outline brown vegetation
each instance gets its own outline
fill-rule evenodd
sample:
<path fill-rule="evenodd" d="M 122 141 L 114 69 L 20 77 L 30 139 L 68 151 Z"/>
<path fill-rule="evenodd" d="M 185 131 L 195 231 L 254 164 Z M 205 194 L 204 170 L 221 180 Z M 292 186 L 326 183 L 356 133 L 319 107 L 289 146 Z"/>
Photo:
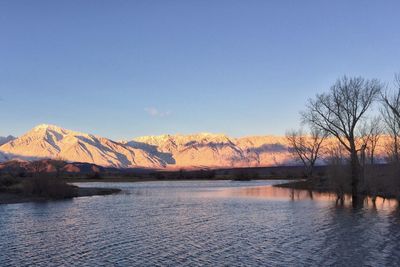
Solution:
<path fill-rule="evenodd" d="M 336 82 L 330 89 L 328 93 L 318 94 L 315 99 L 310 99 L 307 106 L 307 110 L 302 113 L 303 121 L 316 128 L 327 132 L 336 138 L 349 154 L 350 158 L 351 181 L 353 204 L 358 203 L 360 172 L 360 164 L 358 152 L 364 148 L 357 143 L 357 132 L 363 119 L 373 103 L 377 98 L 382 87 L 379 81 L 375 80 L 366 80 L 360 77 L 352 78 L 343 77 Z"/>
<path fill-rule="evenodd" d="M 328 190 L 336 193 L 340 200 L 345 193 L 351 193 L 354 207 L 364 195 L 400 198 L 400 107 L 400 76 L 396 76 L 394 93 L 382 92 L 382 83 L 377 80 L 367 80 L 360 77 L 352 78 L 343 77 L 336 82 L 327 93 L 319 94 L 308 102 L 306 111 L 302 113 L 302 120 L 313 129 L 319 129 L 336 138 L 337 144 L 330 144 L 324 154 L 327 165 L 326 175 L 318 180 L 310 180 L 295 185 L 306 187 L 307 189 Z M 313 164 L 321 155 L 311 153 L 314 147 L 312 143 L 306 143 L 300 132 L 293 131 L 287 135 L 292 150 L 307 168 L 312 168 Z M 387 165 L 377 165 L 375 161 L 375 154 L 380 138 L 384 133 L 388 136 L 386 144 L 387 158 Z M 381 99 L 381 116 L 372 118 L 367 115 L 373 103 Z M 319 150 L 321 144 L 317 142 Z M 307 151 L 309 156 L 305 157 Z"/>
<path fill-rule="evenodd" d="M 302 130 L 297 131 L 293 130 L 287 133 L 286 136 L 289 146 L 289 150 L 292 154 L 295 159 L 299 159 L 302 163 L 305 169 L 307 177 L 312 178 L 316 161 L 320 158 L 320 154 L 323 142 L 324 142 L 327 136 L 327 132 L 317 128 L 312 128 L 309 134 L 304 134 Z"/>
<path fill-rule="evenodd" d="M 54 199 L 58 199 L 71 198 L 77 196 L 77 187 L 72 185 L 67 184 L 65 181 L 53 177 L 40 176 L 34 177 L 24 179 L 21 185 L 21 190 L 24 195 L 41 197 Z"/>
<path fill-rule="evenodd" d="M 68 184 L 64 181 L 53 177 L 43 176 L 38 176 L 22 178 L 16 178 L 8 176 L 0 178 L 0 192 L 7 193 L 15 194 L 27 197 L 34 197 L 54 199 L 58 199 L 71 198 L 77 196 L 77 187 Z"/>

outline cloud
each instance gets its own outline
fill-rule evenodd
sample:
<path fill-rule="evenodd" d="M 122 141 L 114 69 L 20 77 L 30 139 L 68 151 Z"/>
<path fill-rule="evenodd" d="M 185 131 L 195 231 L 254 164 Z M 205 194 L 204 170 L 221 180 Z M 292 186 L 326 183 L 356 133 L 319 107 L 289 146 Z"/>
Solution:
<path fill-rule="evenodd" d="M 145 108 L 145 112 L 149 115 L 153 117 L 166 117 L 170 115 L 172 113 L 169 111 L 161 111 L 154 107 L 147 107 L 149 108 Z"/>

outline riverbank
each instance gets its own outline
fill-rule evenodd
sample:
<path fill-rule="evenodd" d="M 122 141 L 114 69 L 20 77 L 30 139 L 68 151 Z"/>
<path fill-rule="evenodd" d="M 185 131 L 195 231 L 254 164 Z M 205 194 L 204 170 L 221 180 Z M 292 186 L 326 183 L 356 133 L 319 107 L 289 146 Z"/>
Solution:
<path fill-rule="evenodd" d="M 306 180 L 295 180 L 293 181 L 292 181 L 285 183 L 274 185 L 275 187 L 279 187 L 292 189 L 303 190 L 310 190 L 318 192 L 333 192 L 334 190 L 330 188 L 326 185 L 324 185 L 312 183 Z"/>
<path fill-rule="evenodd" d="M 337 188 L 330 186 L 328 182 L 303 180 L 296 180 L 285 183 L 274 185 L 276 187 L 286 188 L 298 190 L 305 190 L 323 193 L 331 193 L 339 195 L 337 196 L 350 195 L 352 191 L 348 188 L 343 190 L 343 188 L 340 190 Z M 364 190 L 361 192 L 361 196 L 370 197 L 373 199 L 380 197 L 384 199 L 396 199 L 400 200 L 399 195 L 395 191 L 390 188 L 381 187 L 380 190 Z"/>
<path fill-rule="evenodd" d="M 17 178 L 9 177 L 4 177 L 0 179 L 0 204 L 6 204 L 39 201 L 47 201 L 54 200 L 71 199 L 75 197 L 91 196 L 96 195 L 107 195 L 117 193 L 121 191 L 120 189 L 106 188 L 82 188 L 71 184 L 62 179 L 49 176 L 36 176 L 34 177 Z"/>
<path fill-rule="evenodd" d="M 71 178 L 65 179 L 66 182 L 71 183 L 102 183 L 100 182 L 109 183 L 109 182 L 116 183 L 143 182 L 151 182 L 174 181 L 229 181 L 241 181 L 274 180 L 289 180 L 283 177 L 273 178 L 267 178 L 263 177 L 244 179 L 238 179 L 234 177 L 226 176 L 220 176 L 222 177 L 208 178 L 165 178 L 161 179 L 157 178 L 131 178 L 131 177 L 101 178 L 96 179 L 90 178 Z"/>
<path fill-rule="evenodd" d="M 63 198 L 56 198 L 40 196 L 30 195 L 32 196 L 24 195 L 19 193 L 5 192 L 0 192 L 0 204 L 12 204 L 30 202 L 42 202 L 59 200 L 66 199 L 70 199 L 78 197 L 101 196 L 115 194 L 121 192 L 121 189 L 111 188 L 84 188 L 76 187 L 75 195 L 71 197 Z"/>

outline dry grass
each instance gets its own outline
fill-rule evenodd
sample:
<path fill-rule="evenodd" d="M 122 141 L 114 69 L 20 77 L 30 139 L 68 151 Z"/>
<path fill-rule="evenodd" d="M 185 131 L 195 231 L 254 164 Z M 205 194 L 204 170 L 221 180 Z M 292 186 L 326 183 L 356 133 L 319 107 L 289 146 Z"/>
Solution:
<path fill-rule="evenodd" d="M 21 192 L 23 195 L 32 196 L 42 197 L 46 198 L 57 199 L 71 198 L 77 196 L 77 187 L 68 184 L 62 180 L 57 178 L 42 176 L 32 177 L 23 180 L 21 184 Z"/>

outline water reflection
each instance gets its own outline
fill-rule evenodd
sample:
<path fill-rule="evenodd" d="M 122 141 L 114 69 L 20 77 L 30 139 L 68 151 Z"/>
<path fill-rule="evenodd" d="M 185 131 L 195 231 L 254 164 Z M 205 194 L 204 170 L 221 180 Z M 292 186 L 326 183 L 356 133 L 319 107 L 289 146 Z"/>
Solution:
<path fill-rule="evenodd" d="M 261 199 L 268 200 L 280 200 L 303 201 L 310 200 L 308 201 L 327 202 L 335 203 L 338 206 L 351 207 L 351 195 L 344 195 L 343 201 L 339 201 L 337 195 L 333 193 L 324 193 L 307 190 L 302 190 L 285 188 L 268 185 L 268 186 L 247 187 L 241 188 L 227 188 L 217 192 L 213 192 L 212 195 L 220 197 L 240 197 Z M 386 199 L 379 197 L 374 198 L 366 197 L 363 202 L 362 208 L 365 208 L 379 210 L 387 210 L 392 211 L 397 209 L 398 205 L 398 201 L 391 199 Z M 210 196 L 210 193 L 203 193 L 202 196 Z"/>
<path fill-rule="evenodd" d="M 204 182 L 173 182 L 94 184 L 85 186 L 120 187 L 125 193 L 109 196 L 77 198 L 73 200 L 47 203 L 6 205 L 0 206 L 0 266 L 47 266 L 51 265 L 100 266 L 244 266 L 359 266 L 363 265 L 370 266 L 400 265 L 400 224 L 399 209 L 396 202 L 378 199 L 375 206 L 368 199 L 362 209 L 353 210 L 347 197 L 343 206 L 335 204 L 336 195 L 316 193 L 272 187 L 275 182 L 263 181 L 236 183 L 228 181 Z"/>

